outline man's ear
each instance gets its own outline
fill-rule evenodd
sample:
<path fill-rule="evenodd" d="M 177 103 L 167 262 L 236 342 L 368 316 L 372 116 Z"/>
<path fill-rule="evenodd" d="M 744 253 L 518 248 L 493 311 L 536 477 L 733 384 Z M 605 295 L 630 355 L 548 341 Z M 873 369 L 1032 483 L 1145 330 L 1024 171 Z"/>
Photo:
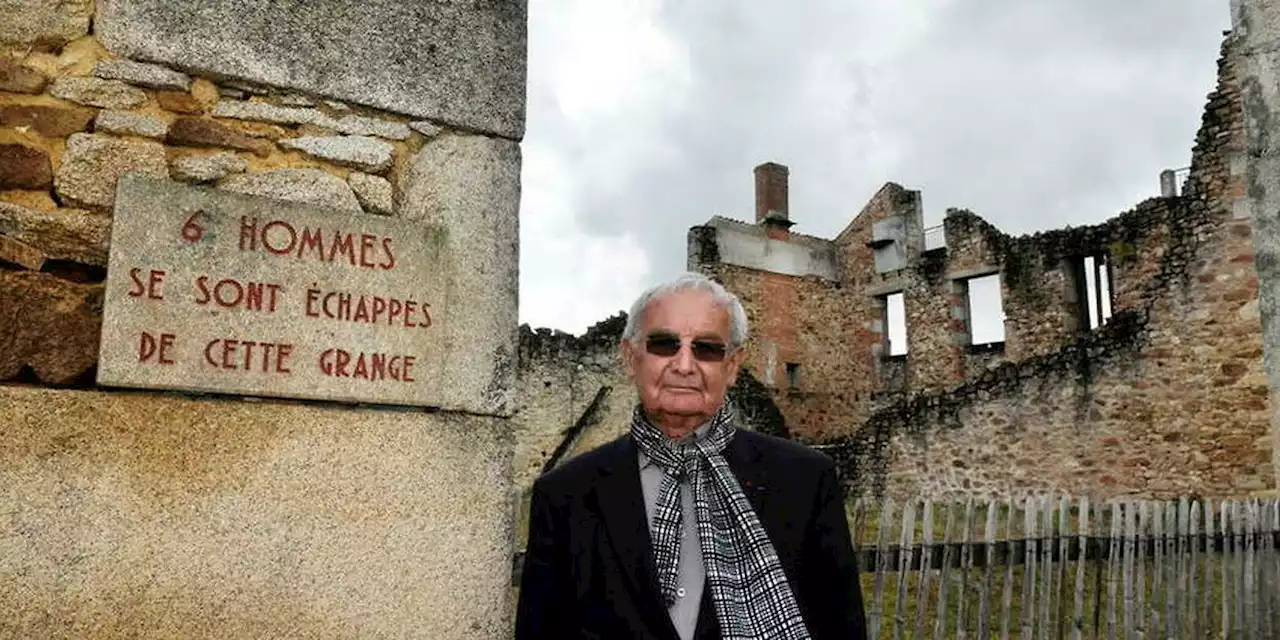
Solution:
<path fill-rule="evenodd" d="M 728 357 L 726 365 L 728 369 L 727 387 L 731 387 L 736 383 L 736 379 L 741 367 L 742 362 L 744 355 L 744 348 L 737 348 Z"/>
<path fill-rule="evenodd" d="M 634 347 L 631 342 L 624 337 L 620 342 L 620 348 L 619 355 L 623 361 L 624 367 L 627 373 L 628 377 L 634 377 L 635 373 L 634 352 Z"/>

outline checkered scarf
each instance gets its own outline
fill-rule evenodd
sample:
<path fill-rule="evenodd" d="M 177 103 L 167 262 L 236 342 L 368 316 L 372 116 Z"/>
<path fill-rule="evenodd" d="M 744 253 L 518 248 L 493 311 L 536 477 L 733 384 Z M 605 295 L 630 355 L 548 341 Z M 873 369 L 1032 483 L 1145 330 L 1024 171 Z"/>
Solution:
<path fill-rule="evenodd" d="M 653 547 L 663 599 L 668 607 L 674 602 L 677 587 L 683 512 L 680 499 L 679 482 L 686 477 L 690 480 L 707 583 L 724 640 L 804 640 L 810 637 L 776 552 L 758 518 L 722 453 L 736 432 L 736 414 L 728 402 L 712 419 L 705 437 L 695 443 L 692 438 L 679 443 L 671 440 L 645 418 L 639 406 L 634 410 L 631 433 L 641 451 L 665 470 L 653 516 Z"/>

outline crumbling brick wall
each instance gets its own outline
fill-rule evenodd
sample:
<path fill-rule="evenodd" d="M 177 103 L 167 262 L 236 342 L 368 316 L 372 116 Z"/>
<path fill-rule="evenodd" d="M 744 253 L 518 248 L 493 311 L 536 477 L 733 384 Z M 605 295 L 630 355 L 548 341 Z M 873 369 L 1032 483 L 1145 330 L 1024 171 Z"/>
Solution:
<path fill-rule="evenodd" d="M 1149 200 L 1101 225 L 1009 238 L 968 212 L 953 212 L 946 220 L 948 272 L 993 263 L 1001 268 L 1007 339 L 1005 353 L 979 374 L 971 367 L 962 385 L 942 393 L 912 393 L 875 411 L 857 432 L 827 443 L 844 464 L 852 489 L 859 493 L 903 495 L 1008 495 L 1054 491 L 1110 496 L 1238 495 L 1275 488 L 1269 432 L 1269 390 L 1262 372 L 1262 341 L 1249 220 L 1235 217 L 1233 203 L 1242 193 L 1238 166 L 1243 132 L 1231 39 L 1227 39 L 1220 62 L 1220 84 L 1209 100 L 1196 141 L 1190 176 L 1182 196 Z M 1080 325 L 1083 301 L 1070 296 L 1076 285 L 1070 262 L 1086 255 L 1107 255 L 1114 271 L 1114 316 L 1093 332 Z"/>
<path fill-rule="evenodd" d="M 1274 488 L 1268 388 L 1262 369 L 1262 341 L 1250 221 L 1236 213 L 1242 190 L 1242 123 L 1233 39 L 1224 41 L 1217 89 L 1210 95 L 1193 149 L 1191 170 L 1180 195 L 1150 199 L 1101 224 L 1011 237 L 969 211 L 949 210 L 944 223 L 945 249 L 925 250 L 912 223 L 920 194 L 887 184 L 833 242 L 839 257 L 839 282 L 823 282 L 702 260 L 699 265 L 743 297 L 760 337 L 788 346 L 816 394 L 800 398 L 775 377 L 772 392 L 792 434 L 822 447 L 840 459 L 853 493 L 881 495 L 1014 495 L 1051 490 L 1109 496 L 1240 495 Z M 999 273 L 1005 336 L 1003 343 L 980 346 L 968 344 L 967 278 Z M 889 291 L 904 291 L 909 351 L 905 357 L 885 357 L 882 296 Z M 1083 290 L 1085 259 L 1103 259 L 1110 269 L 1110 319 L 1092 329 L 1088 309 L 1099 304 Z M 874 225 L 895 215 L 907 219 L 907 231 L 898 238 L 905 261 L 899 269 L 876 270 Z M 747 361 L 757 373 L 767 360 L 754 344 Z"/>

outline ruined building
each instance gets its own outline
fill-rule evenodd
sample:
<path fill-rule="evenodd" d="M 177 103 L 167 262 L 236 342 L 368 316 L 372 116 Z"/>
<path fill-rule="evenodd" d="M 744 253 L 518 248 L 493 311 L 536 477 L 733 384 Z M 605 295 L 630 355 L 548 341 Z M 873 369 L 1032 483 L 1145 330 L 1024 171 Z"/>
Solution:
<path fill-rule="evenodd" d="M 752 326 L 740 396 L 750 397 L 760 425 L 823 448 L 840 461 L 852 495 L 1006 495 L 1051 491 L 1095 496 L 1234 496 L 1275 489 L 1274 447 L 1254 251 L 1254 226 L 1243 188 L 1247 163 L 1241 93 L 1241 46 L 1237 35 L 1228 33 L 1219 62 L 1219 83 L 1208 98 L 1186 175 L 1161 175 L 1162 193 L 1100 224 L 1012 237 L 968 211 L 949 209 L 940 228 L 924 228 L 921 193 L 894 183 L 885 184 L 834 239 L 795 234 L 788 204 L 788 169 L 772 162 L 755 167 L 755 220 L 714 217 L 688 231 L 688 268 L 717 278 L 744 300 Z M 520 396 L 526 415 L 518 418 L 517 479 L 621 433 L 632 398 L 615 360 L 618 318 L 579 339 L 524 331 Z M 973 321 L 982 314 L 997 320 L 987 328 Z"/>

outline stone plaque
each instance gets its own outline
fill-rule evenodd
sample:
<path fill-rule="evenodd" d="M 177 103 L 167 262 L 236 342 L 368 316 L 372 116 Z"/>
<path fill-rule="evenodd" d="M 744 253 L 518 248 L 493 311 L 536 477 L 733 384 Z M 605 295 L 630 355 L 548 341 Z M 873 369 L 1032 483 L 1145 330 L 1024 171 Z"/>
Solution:
<path fill-rule="evenodd" d="M 129 174 L 120 179 L 114 216 L 105 294 L 98 380 L 100 385 L 436 407 L 445 371 L 445 266 L 450 263 L 443 231 L 438 226 L 186 185 Z"/>

